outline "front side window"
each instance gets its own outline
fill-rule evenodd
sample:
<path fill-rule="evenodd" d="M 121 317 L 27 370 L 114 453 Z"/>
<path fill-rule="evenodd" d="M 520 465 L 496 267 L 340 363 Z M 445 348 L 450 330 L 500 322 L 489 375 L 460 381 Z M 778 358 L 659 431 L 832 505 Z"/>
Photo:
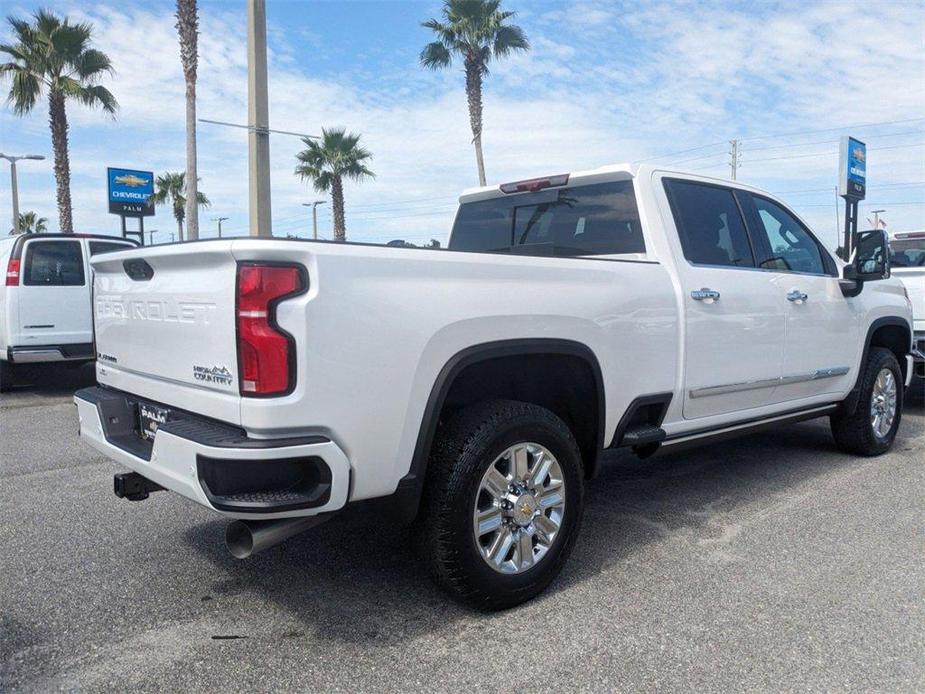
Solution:
<path fill-rule="evenodd" d="M 827 274 L 821 251 L 818 244 L 808 231 L 788 212 L 767 198 L 751 195 L 761 224 L 757 231 L 768 242 L 759 265 L 761 268 L 783 271 L 818 274 Z"/>
<path fill-rule="evenodd" d="M 29 286 L 83 286 L 85 279 L 80 241 L 30 241 L 26 249 L 24 279 L 23 284 Z"/>
<path fill-rule="evenodd" d="M 754 260 L 744 221 L 732 191 L 722 187 L 680 180 L 667 180 L 665 183 L 685 257 L 691 263 L 702 265 L 741 267 L 755 267 Z"/>
<path fill-rule="evenodd" d="M 645 247 L 632 181 L 619 181 L 505 196 L 461 205 L 454 225 L 449 248 L 463 251 L 535 253 L 544 255 L 569 256 L 644 253 Z"/>

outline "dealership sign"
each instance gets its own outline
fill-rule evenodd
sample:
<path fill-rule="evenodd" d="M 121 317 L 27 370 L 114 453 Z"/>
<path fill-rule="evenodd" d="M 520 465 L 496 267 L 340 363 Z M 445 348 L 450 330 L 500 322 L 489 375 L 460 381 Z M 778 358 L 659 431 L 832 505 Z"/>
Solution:
<path fill-rule="evenodd" d="M 849 136 L 842 136 L 840 147 L 839 172 L 839 195 L 846 198 L 861 200 L 865 198 L 866 190 L 866 144 Z"/>
<path fill-rule="evenodd" d="M 152 172 L 108 167 L 107 171 L 109 212 L 126 217 L 141 217 L 154 215 L 154 206 L 151 198 L 154 193 L 154 176 Z"/>

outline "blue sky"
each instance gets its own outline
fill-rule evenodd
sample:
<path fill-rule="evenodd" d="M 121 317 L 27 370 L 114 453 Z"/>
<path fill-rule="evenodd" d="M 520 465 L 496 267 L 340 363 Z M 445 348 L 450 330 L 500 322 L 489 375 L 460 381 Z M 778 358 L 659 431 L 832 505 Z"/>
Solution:
<path fill-rule="evenodd" d="M 643 159 L 718 176 L 728 176 L 728 139 L 742 139 L 740 179 L 781 194 L 831 246 L 836 240 L 835 186 L 838 136 L 850 133 L 868 142 L 869 193 L 860 215 L 881 207 L 890 230 L 925 227 L 925 6 L 921 2 L 713 3 L 615 3 L 560 0 L 556 2 L 506 1 L 530 39 L 534 50 L 494 66 L 485 89 L 485 155 L 490 183 Z M 367 241 L 446 239 L 459 191 L 477 183 L 460 69 L 429 73 L 418 67 L 417 55 L 430 36 L 418 23 L 440 13 L 440 2 L 328 2 L 268 0 L 270 115 L 273 128 L 317 134 L 322 126 L 343 126 L 361 133 L 373 156 L 374 181 L 346 186 L 348 239 Z M 118 74 L 105 82 L 122 104 L 116 121 L 72 103 L 69 108 L 75 228 L 84 232 L 117 233 L 119 221 L 106 212 L 105 169 L 112 164 L 161 172 L 185 167 L 183 81 L 170 2 L 84 2 L 42 2 L 60 12 L 96 25 L 95 43 L 112 57 Z M 199 117 L 243 123 L 246 119 L 245 13 L 243 0 L 201 3 Z M 215 233 L 214 216 L 230 217 L 223 228 L 233 235 L 247 234 L 247 140 L 243 131 L 202 124 L 199 129 L 200 187 L 214 203 L 200 215 L 203 237 Z M 44 103 L 31 116 L 17 119 L 6 106 L 0 113 L 0 152 L 48 154 L 48 161 L 23 163 L 20 168 L 20 209 L 36 211 L 56 225 L 50 140 Z M 274 234 L 310 234 L 310 212 L 300 204 L 321 197 L 292 174 L 300 141 L 274 134 L 271 145 Z M 146 224 L 161 231 L 154 238 L 165 242 L 175 225 L 167 209 Z M 0 220 L 10 218 L 9 179 L 0 173 Z M 3 12 L 23 17 L 40 5 L 6 0 Z M 330 211 L 322 205 L 318 224 L 323 235 L 330 235 Z"/>

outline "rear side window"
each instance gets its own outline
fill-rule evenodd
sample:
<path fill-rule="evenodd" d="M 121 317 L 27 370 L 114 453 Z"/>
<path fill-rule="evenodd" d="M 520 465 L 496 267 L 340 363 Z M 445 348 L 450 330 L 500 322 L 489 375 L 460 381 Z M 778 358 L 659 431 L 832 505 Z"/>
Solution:
<path fill-rule="evenodd" d="M 79 241 L 30 241 L 26 248 L 25 267 L 23 284 L 29 286 L 83 286 L 85 281 L 81 246 Z"/>
<path fill-rule="evenodd" d="M 463 251 L 535 253 L 541 255 L 571 256 L 638 253 L 646 252 L 632 181 L 619 181 L 499 197 L 461 205 L 454 225 L 449 248 Z"/>
<path fill-rule="evenodd" d="M 91 257 L 98 254 L 134 248 L 133 245 L 124 243 L 100 241 L 89 241 L 89 252 Z"/>
<path fill-rule="evenodd" d="M 685 257 L 692 263 L 713 266 L 754 267 L 755 263 L 743 218 L 732 191 L 721 187 L 679 180 L 666 180 L 665 184 Z"/>

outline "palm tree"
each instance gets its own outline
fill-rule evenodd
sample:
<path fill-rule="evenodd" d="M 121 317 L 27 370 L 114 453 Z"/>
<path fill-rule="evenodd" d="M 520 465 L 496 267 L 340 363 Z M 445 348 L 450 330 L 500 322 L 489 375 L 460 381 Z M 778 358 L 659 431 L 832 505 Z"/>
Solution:
<path fill-rule="evenodd" d="M 19 214 L 19 233 L 43 233 L 47 231 L 47 218 L 43 217 L 38 217 L 34 211 L 30 211 Z M 11 230 L 9 235 L 14 235 L 18 232 Z"/>
<path fill-rule="evenodd" d="M 102 77 L 113 72 L 110 57 L 91 47 L 92 25 L 85 23 L 72 24 L 47 10 L 39 10 L 33 16 L 33 23 L 11 17 L 7 19 L 12 28 L 16 41 L 15 45 L 0 44 L 0 52 L 10 55 L 13 61 L 0 64 L 0 74 L 10 76 L 11 86 L 8 98 L 16 114 L 21 116 L 31 112 L 43 93 L 47 93 L 57 192 L 57 201 L 60 229 L 66 233 L 73 233 L 68 146 L 68 125 L 65 106 L 68 99 L 74 99 L 86 106 L 99 107 L 108 114 L 114 114 L 119 106 L 113 95 L 99 83 Z"/>
<path fill-rule="evenodd" d="M 499 10 L 500 0 L 445 0 L 443 10 L 444 22 L 432 19 L 422 23 L 423 27 L 433 30 L 438 39 L 426 45 L 420 55 L 420 61 L 423 66 L 434 70 L 448 67 L 455 56 L 463 61 L 466 78 L 466 89 L 470 121 L 476 155 L 480 185 L 486 185 L 482 145 L 482 81 L 489 72 L 488 66 L 491 60 L 504 57 L 517 50 L 524 51 L 530 48 L 522 28 L 504 23 L 516 13 Z"/>
<path fill-rule="evenodd" d="M 184 241 L 183 225 L 186 214 L 187 193 L 186 176 L 184 172 L 166 172 L 162 175 L 157 177 L 155 181 L 155 193 L 150 197 L 155 205 L 170 204 L 178 226 L 178 241 Z M 207 207 L 211 204 L 205 195 L 197 191 L 196 195 L 197 205 Z"/>
<path fill-rule="evenodd" d="M 198 186 L 196 136 L 196 86 L 198 62 L 198 19 L 197 0 L 177 0 L 176 23 L 180 46 L 180 51 L 186 85 L 186 179 L 189 183 L 185 214 L 187 225 L 187 236 L 189 240 L 198 239 L 198 205 L 193 202 L 198 198 L 197 191 Z"/>
<path fill-rule="evenodd" d="M 375 174 L 364 164 L 372 158 L 371 152 L 358 145 L 361 135 L 352 133 L 347 133 L 342 129 L 322 129 L 323 136 L 319 141 L 305 137 L 303 141 L 307 148 L 295 155 L 300 163 L 294 171 L 303 180 L 312 180 L 316 192 L 331 192 L 335 241 L 346 241 L 343 183 L 343 178 L 360 181 L 366 178 L 374 178 Z"/>

